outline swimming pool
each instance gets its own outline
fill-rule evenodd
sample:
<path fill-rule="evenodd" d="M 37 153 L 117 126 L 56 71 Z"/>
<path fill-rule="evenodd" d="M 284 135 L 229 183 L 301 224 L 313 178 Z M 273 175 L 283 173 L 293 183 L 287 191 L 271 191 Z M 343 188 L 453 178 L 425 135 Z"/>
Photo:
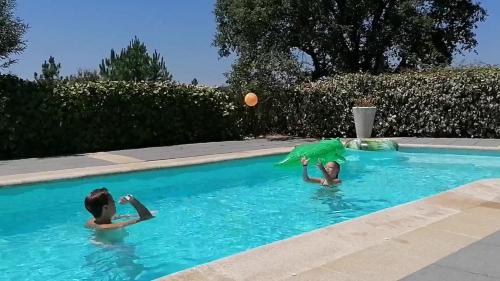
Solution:
<path fill-rule="evenodd" d="M 265 157 L 203 165 L 47 183 L 0 189 L 0 280 L 149 280 L 265 244 L 441 192 L 475 180 L 500 177 L 500 154 L 496 152 L 483 152 L 432 150 L 407 150 L 407 152 L 349 152 L 348 163 L 342 167 L 341 176 L 344 182 L 338 191 L 301 182 L 301 169 L 283 169 L 272 166 L 284 156 Z M 96 237 L 95 233 L 82 226 L 89 217 L 83 206 L 83 199 L 92 189 L 105 185 L 115 196 L 132 193 L 152 210 L 159 210 L 155 219 L 130 227 L 126 230 Z M 119 213 L 132 213 L 131 207 L 118 206 Z M 310 173 L 318 176 L 315 166 L 311 165 Z"/>

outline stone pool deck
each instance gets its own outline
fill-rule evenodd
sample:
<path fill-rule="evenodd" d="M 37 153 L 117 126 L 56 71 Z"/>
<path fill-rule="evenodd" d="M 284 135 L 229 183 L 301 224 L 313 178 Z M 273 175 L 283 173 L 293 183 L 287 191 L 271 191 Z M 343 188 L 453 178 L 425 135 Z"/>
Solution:
<path fill-rule="evenodd" d="M 500 179 L 490 179 L 477 182 L 428 198 L 392 208 L 284 240 L 168 276 L 161 280 L 348 280 L 352 281 L 371 280 L 486 280 L 500 280 L 500 192 Z M 60 179 L 205 163 L 289 152 L 295 145 L 311 140 L 297 139 L 282 141 L 271 141 L 264 139 L 196 144 L 105 152 L 51 158 L 0 161 L 0 187 L 11 185 Z M 422 147 L 500 150 L 500 140 L 409 138 L 393 138 L 404 147 Z"/>

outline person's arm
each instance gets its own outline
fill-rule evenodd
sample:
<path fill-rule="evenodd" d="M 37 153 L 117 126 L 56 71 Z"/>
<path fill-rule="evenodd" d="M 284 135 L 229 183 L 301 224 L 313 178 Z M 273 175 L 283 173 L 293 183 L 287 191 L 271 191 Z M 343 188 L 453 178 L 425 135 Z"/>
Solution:
<path fill-rule="evenodd" d="M 320 183 L 322 182 L 322 180 L 317 178 L 313 178 L 309 177 L 308 172 L 308 167 L 307 167 L 309 159 L 306 159 L 305 157 L 301 159 L 301 160 L 303 167 L 302 176 L 303 174 L 303 180 L 307 182 Z"/>
<path fill-rule="evenodd" d="M 116 215 L 111 219 L 114 220 L 122 219 L 126 218 L 137 217 L 137 215 L 133 214 L 135 215 L 129 214 L 125 214 L 123 215 Z"/>
<path fill-rule="evenodd" d="M 153 216 L 149 210 L 139 201 L 134 197 L 131 195 L 127 195 L 125 196 L 120 198 L 120 202 L 121 204 L 125 204 L 129 202 L 136 210 L 139 216 L 139 221 L 147 220 L 148 219 L 153 218 Z"/>

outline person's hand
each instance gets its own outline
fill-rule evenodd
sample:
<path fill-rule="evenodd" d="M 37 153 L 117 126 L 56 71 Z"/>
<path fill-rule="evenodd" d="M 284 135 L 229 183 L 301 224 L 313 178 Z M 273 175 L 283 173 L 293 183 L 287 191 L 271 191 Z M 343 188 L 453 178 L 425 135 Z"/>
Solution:
<path fill-rule="evenodd" d="M 133 198 L 132 195 L 127 195 L 120 197 L 119 202 L 119 203 L 123 205 L 129 203 L 132 198 Z"/>
<path fill-rule="evenodd" d="M 310 160 L 305 157 L 302 157 L 301 160 L 301 162 L 303 166 L 307 166 L 309 161 Z"/>

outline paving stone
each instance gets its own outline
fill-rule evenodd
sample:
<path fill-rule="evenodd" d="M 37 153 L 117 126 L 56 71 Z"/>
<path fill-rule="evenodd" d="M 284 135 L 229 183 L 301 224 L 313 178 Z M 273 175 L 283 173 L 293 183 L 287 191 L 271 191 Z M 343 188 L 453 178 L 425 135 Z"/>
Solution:
<path fill-rule="evenodd" d="M 477 139 L 455 139 L 451 145 L 462 146 L 473 146 L 481 140 Z"/>
<path fill-rule="evenodd" d="M 90 167 L 97 166 L 112 165 L 112 162 L 92 158 L 85 156 L 69 156 L 67 157 L 39 158 L 34 158 L 18 160 L 0 161 L 0 176 L 20 174 L 49 171 L 67 169 Z"/>
<path fill-rule="evenodd" d="M 396 140 L 395 141 L 401 144 L 421 144 L 428 141 L 426 139 L 418 138 L 414 138 L 406 137 L 404 138 L 400 138 Z"/>
<path fill-rule="evenodd" d="M 500 147 L 500 140 L 498 139 L 482 139 L 476 143 L 476 146 L 487 147 Z"/>
<path fill-rule="evenodd" d="M 496 233 L 487 237 L 480 241 L 480 243 L 491 244 L 491 245 L 495 245 L 500 247 L 500 232 Z"/>
<path fill-rule="evenodd" d="M 440 145 L 450 145 L 457 141 L 457 139 L 447 138 L 425 138 L 423 142 L 422 142 L 423 144 Z"/>
<path fill-rule="evenodd" d="M 492 277 L 487 276 L 480 274 L 472 273 L 464 271 L 457 269 L 445 267 L 438 265 L 432 265 L 400 280 L 403 281 L 452 281 L 498 281 L 499 279 Z"/>
<path fill-rule="evenodd" d="M 191 157 L 215 154 L 238 152 L 259 149 L 273 148 L 290 146 L 292 147 L 308 141 L 304 139 L 299 139 L 284 141 L 271 141 L 264 139 L 255 139 L 257 140 L 239 141 L 231 141 L 215 143 L 206 143 L 194 144 L 178 145 L 166 147 L 156 147 L 140 149 L 125 150 L 109 152 L 111 153 L 149 161 L 158 160 L 178 158 Z"/>
<path fill-rule="evenodd" d="M 469 246 L 452 255 L 445 258 L 437 262 L 438 265 L 459 269 L 469 272 L 481 274 L 496 278 L 500 280 L 500 269 L 499 265 L 500 257 L 500 246 L 495 246 L 483 243 L 476 243 Z"/>

